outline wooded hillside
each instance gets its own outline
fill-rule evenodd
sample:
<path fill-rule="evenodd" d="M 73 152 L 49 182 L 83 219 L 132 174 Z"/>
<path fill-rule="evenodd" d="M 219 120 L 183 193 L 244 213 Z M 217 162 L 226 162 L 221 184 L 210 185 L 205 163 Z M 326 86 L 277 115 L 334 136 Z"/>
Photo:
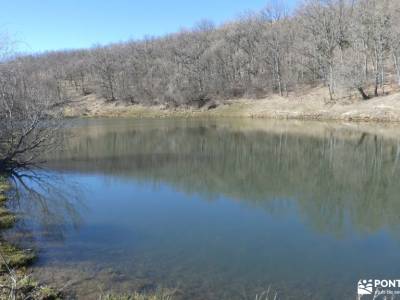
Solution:
<path fill-rule="evenodd" d="M 72 94 L 87 95 L 93 93 L 110 101 L 122 101 L 145 104 L 192 105 L 200 107 L 211 99 L 222 99 L 242 97 L 259 97 L 271 93 L 285 94 L 295 92 L 304 86 L 322 84 L 329 90 L 331 99 L 335 99 L 336 91 L 357 91 L 364 100 L 383 93 L 386 84 L 400 82 L 400 3 L 396 0 L 307 0 L 292 13 L 288 13 L 283 6 L 270 6 L 259 12 L 250 14 L 218 27 L 205 20 L 193 28 L 162 37 L 132 41 L 84 50 L 53 52 L 16 58 L 0 65 L 0 97 L 17 96 L 22 98 L 38 94 L 53 100 L 55 105 L 69 101 Z"/>

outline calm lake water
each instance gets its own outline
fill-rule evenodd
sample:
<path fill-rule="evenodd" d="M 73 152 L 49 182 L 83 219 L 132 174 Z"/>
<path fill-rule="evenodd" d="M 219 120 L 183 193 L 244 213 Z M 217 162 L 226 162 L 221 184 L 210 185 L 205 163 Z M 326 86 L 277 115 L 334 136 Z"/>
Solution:
<path fill-rule="evenodd" d="M 256 295 L 268 290 L 278 293 L 278 299 L 356 299 L 357 281 L 362 278 L 400 278 L 400 144 L 393 128 L 368 131 L 357 125 L 352 126 L 294 122 L 275 122 L 244 120 L 144 120 L 114 119 L 110 120 L 76 120 L 71 123 L 63 150 L 48 156 L 47 170 L 37 172 L 46 178 L 48 200 L 22 201 L 17 208 L 24 217 L 19 227 L 40 253 L 34 272 L 42 281 L 55 283 L 79 299 L 97 299 L 102 292 L 126 293 L 134 291 L 149 292 L 162 288 L 175 290 L 175 299 L 255 299 Z M 30 186 L 37 188 L 38 183 L 28 182 Z"/>

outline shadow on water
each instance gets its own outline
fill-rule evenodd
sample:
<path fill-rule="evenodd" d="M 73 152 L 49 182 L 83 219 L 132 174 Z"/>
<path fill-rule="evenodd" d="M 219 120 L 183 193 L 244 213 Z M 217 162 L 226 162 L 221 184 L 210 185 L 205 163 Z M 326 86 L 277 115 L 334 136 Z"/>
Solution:
<path fill-rule="evenodd" d="M 58 174 L 40 169 L 35 169 L 12 173 L 10 180 L 14 188 L 11 189 L 7 206 L 17 214 L 18 221 L 14 227 L 5 233 L 8 240 L 26 247 L 35 247 L 35 238 L 44 238 L 54 240 L 63 240 L 65 232 L 71 230 L 78 230 L 82 220 L 81 214 L 84 210 L 84 206 L 80 199 L 83 189 L 71 181 L 67 182 Z"/>
<path fill-rule="evenodd" d="M 23 208 L 34 218 L 33 225 L 39 221 L 51 231 L 64 233 L 66 224 L 80 224 L 80 212 L 84 212 L 82 228 L 66 237 L 62 244 L 42 243 L 45 252 L 39 271 L 62 282 L 67 277 L 77 276 L 74 267 L 78 262 L 85 275 L 70 285 L 79 295 L 90 298 L 98 287 L 92 281 L 102 282 L 105 289 L 116 288 L 122 291 L 139 290 L 159 284 L 179 287 L 184 298 L 203 299 L 246 299 L 271 285 L 278 290 L 283 299 L 354 298 L 355 282 L 362 276 L 389 276 L 399 271 L 392 261 L 400 258 L 400 222 L 399 179 L 400 140 L 396 135 L 386 134 L 386 128 L 379 132 L 337 125 L 322 125 L 315 123 L 212 120 L 137 120 L 76 120 L 68 130 L 72 135 L 60 151 L 48 157 L 47 172 L 38 172 L 57 189 L 43 189 L 52 203 L 43 205 L 40 197 Z M 80 206 L 69 195 L 75 188 L 89 191 L 77 193 L 82 197 Z M 24 187 L 27 192 L 39 183 L 27 178 L 29 183 Z M 373 261 L 366 267 L 364 260 Z M 77 181 L 77 187 L 68 186 Z"/>

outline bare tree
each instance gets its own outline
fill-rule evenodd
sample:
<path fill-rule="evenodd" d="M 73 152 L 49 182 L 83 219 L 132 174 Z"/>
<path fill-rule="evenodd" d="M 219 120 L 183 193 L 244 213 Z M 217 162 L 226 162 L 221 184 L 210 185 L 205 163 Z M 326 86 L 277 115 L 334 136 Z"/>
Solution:
<path fill-rule="evenodd" d="M 391 55 L 393 59 L 393 62 L 396 74 L 397 80 L 398 85 L 400 85 L 400 18 L 398 17 L 400 14 L 400 3 L 396 2 L 397 1 L 392 1 L 388 9 L 391 26 L 391 30 L 389 30 L 389 42 Z"/>
<path fill-rule="evenodd" d="M 95 49 L 92 53 L 92 57 L 93 61 L 92 64 L 92 68 L 97 72 L 99 79 L 99 84 L 102 94 L 107 100 L 112 101 L 116 101 L 116 92 L 117 84 L 116 79 L 118 71 L 118 65 L 117 58 L 114 54 L 110 47 L 105 48 L 101 48 Z"/>
<path fill-rule="evenodd" d="M 345 31 L 346 17 L 346 9 L 344 0 L 309 0 L 301 10 L 300 15 L 301 24 L 303 28 L 304 32 L 303 36 L 305 41 L 304 45 L 303 54 L 314 60 L 318 67 L 321 76 L 328 87 L 331 99 L 335 93 L 336 85 L 336 79 L 335 68 L 337 64 L 338 52 L 343 50 L 344 45 L 348 42 Z M 341 51 L 340 58 L 343 54 Z"/>
<path fill-rule="evenodd" d="M 290 50 L 292 46 L 293 39 L 291 33 L 291 27 L 288 21 L 288 15 L 287 10 L 281 3 L 275 2 L 274 4 L 266 7 L 262 12 L 262 20 L 264 24 L 264 41 L 266 45 L 265 48 L 268 54 L 267 60 L 270 68 L 272 71 L 272 75 L 274 83 L 274 87 L 276 87 L 280 95 L 283 96 L 285 91 L 287 92 L 287 80 L 284 79 L 289 71 L 285 67 L 290 55 Z"/>
<path fill-rule="evenodd" d="M 272 93 L 283 95 L 305 86 L 323 84 L 327 87 L 332 101 L 339 90 L 356 90 L 365 99 L 381 94 L 393 76 L 400 85 L 400 3 L 395 0 L 307 0 L 292 13 L 288 13 L 281 1 L 276 1 L 260 12 L 250 13 L 216 28 L 211 22 L 204 21 L 189 29 L 162 37 L 149 38 L 78 51 L 61 51 L 16 58 L 8 63 L 26 71 L 19 73 L 19 80 L 31 84 L 36 80 L 37 84 L 48 88 L 48 98 L 55 105 L 68 101 L 73 97 L 92 93 L 109 101 L 123 101 L 130 103 L 203 106 L 208 100 L 248 96 L 257 97 Z"/>
<path fill-rule="evenodd" d="M 40 157 L 44 152 L 48 151 L 57 144 L 57 128 L 60 126 L 59 115 L 54 107 L 54 100 L 46 85 L 42 85 L 43 82 L 34 80 L 32 82 L 28 71 L 24 68 L 24 64 L 10 63 L 1 63 L 0 69 L 0 172 L 12 172 L 18 169 L 24 169 L 40 161 Z"/>

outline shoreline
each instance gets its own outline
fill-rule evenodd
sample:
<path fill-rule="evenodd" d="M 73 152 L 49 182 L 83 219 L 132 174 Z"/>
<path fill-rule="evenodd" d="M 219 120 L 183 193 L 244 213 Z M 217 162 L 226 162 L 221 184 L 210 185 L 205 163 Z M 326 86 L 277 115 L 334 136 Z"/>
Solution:
<path fill-rule="evenodd" d="M 44 299 L 51 300 L 62 299 L 62 294 L 51 287 L 41 284 L 33 279 L 27 269 L 33 264 L 37 257 L 36 252 L 30 249 L 23 249 L 6 240 L 3 236 L 3 231 L 12 228 L 18 221 L 16 215 L 7 208 L 7 203 L 9 199 L 6 194 L 11 188 L 6 175 L 0 174 L 0 254 L 1 259 L 0 268 L 0 299 L 12 297 L 16 299 Z"/>
<path fill-rule="evenodd" d="M 366 100 L 362 100 L 355 97 L 344 97 L 332 102 L 327 100 L 326 90 L 322 88 L 316 88 L 302 94 L 285 97 L 271 95 L 261 99 L 243 99 L 212 101 L 200 108 L 184 106 L 171 108 L 164 105 L 156 105 L 148 106 L 137 104 L 132 105 L 118 101 L 110 102 L 94 95 L 90 95 L 72 100 L 64 107 L 64 117 L 68 118 L 79 117 L 85 117 L 92 118 L 97 117 L 112 118 L 116 117 L 127 118 L 187 118 L 210 117 L 264 119 L 279 120 L 322 121 L 347 122 L 390 123 L 400 123 L 400 92 L 394 91 L 390 94 Z"/>
<path fill-rule="evenodd" d="M 331 103 L 327 103 L 322 90 L 314 95 L 307 93 L 300 97 L 287 97 L 273 96 L 262 99 L 243 99 L 220 101 L 212 101 L 212 105 L 200 108 L 186 107 L 169 108 L 165 106 L 128 105 L 120 102 L 108 102 L 93 95 L 89 95 L 73 101 L 64 108 L 64 118 L 121 118 L 144 119 L 191 118 L 195 119 L 206 118 L 226 118 L 235 119 L 234 124 L 242 129 L 248 128 L 252 130 L 272 130 L 279 133 L 288 128 L 311 135 L 323 134 L 330 126 L 340 124 L 340 130 L 344 131 L 356 129 L 359 134 L 374 134 L 386 127 L 391 129 L 386 133 L 388 137 L 399 137 L 397 126 L 400 126 L 400 92 L 364 101 L 357 99 Z M 10 267 L 15 267 L 19 279 L 18 283 L 28 286 L 29 293 L 46 294 L 47 299 L 62 299 L 62 293 L 46 286 L 41 285 L 30 278 L 27 269 L 34 261 L 36 256 L 34 252 L 30 252 L 28 258 L 22 256 L 23 262 L 19 263 L 10 263 Z M 0 229 L 4 230 L 13 226 L 17 220 L 16 216 L 7 209 L 7 191 L 10 187 L 5 176 L 0 175 Z M 3 249 L 7 249 L 7 256 L 19 256 L 25 251 L 7 242 L 1 237 L 0 251 L 4 253 Z M 9 286 L 10 276 L 6 269 L 2 268 L 0 275 L 0 284 Z M 315 121 L 326 125 L 320 127 L 309 124 L 300 124 Z M 293 121 L 283 126 L 278 124 L 278 120 L 288 120 Z M 275 124 L 266 126 L 268 120 Z M 4 291 L 0 289 L 0 298 Z M 357 138 L 355 135 L 350 138 Z M 138 294 L 138 298 L 142 296 Z"/>
<path fill-rule="evenodd" d="M 18 221 L 17 215 L 7 208 L 7 204 L 10 199 L 6 195 L 12 188 L 7 175 L 0 174 L 0 299 L 31 299 L 54 300 L 69 299 L 71 295 L 62 288 L 60 289 L 37 281 L 32 273 L 32 269 L 38 256 L 37 251 L 22 248 L 6 239 L 3 234 L 4 230 L 13 228 Z M 162 289 L 151 293 L 144 293 L 134 292 L 130 294 L 123 295 L 110 293 L 99 294 L 99 299 L 118 300 L 126 299 L 139 300 L 152 300 L 165 299 L 172 300 L 175 290 Z"/>

